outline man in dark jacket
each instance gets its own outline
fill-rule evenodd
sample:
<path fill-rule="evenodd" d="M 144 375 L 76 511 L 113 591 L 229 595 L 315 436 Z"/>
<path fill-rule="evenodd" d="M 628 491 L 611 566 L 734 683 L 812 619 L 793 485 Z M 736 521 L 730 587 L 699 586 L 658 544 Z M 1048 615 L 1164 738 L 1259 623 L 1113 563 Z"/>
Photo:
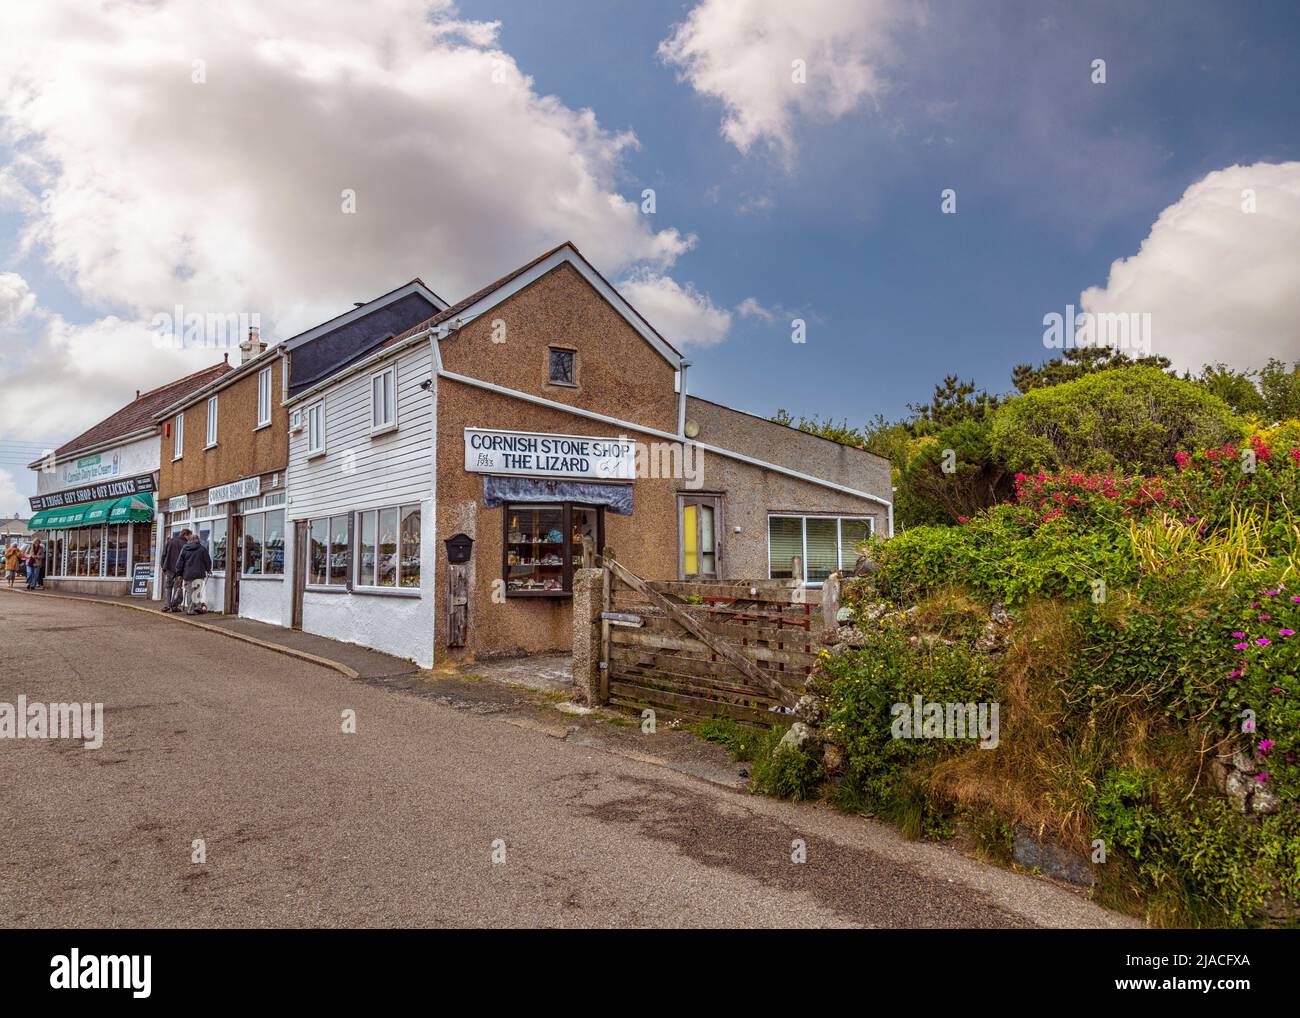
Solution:
<path fill-rule="evenodd" d="M 163 583 L 162 593 L 164 604 L 162 610 L 166 612 L 174 611 L 178 608 L 179 592 L 181 581 L 178 565 L 183 548 L 191 536 L 191 532 L 187 527 L 171 537 L 164 546 L 162 563 Z"/>
<path fill-rule="evenodd" d="M 204 599 L 204 587 L 206 578 L 211 575 L 212 562 L 208 550 L 198 539 L 197 535 L 191 534 L 181 552 L 177 565 L 177 569 L 187 589 L 185 614 L 190 615 L 206 610 Z"/>

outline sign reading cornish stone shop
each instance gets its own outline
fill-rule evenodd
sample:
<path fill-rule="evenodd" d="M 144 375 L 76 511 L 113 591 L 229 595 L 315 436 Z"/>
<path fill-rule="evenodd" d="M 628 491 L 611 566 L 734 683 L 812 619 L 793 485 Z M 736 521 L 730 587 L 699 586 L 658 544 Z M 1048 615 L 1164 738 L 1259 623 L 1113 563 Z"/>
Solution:
<path fill-rule="evenodd" d="M 612 480 L 632 480 L 635 475 L 635 441 L 625 438 L 609 438 L 466 428 L 465 433 L 465 467 L 466 471 L 494 474 Z"/>
<path fill-rule="evenodd" d="M 31 508 L 35 511 L 76 506 L 117 497 L 153 492 L 156 487 L 152 473 L 139 476 L 41 495 L 30 497 Z"/>
<path fill-rule="evenodd" d="M 215 505 L 240 499 L 258 496 L 260 492 L 260 477 L 252 477 L 243 480 L 213 487 L 209 489 L 208 505 Z"/>

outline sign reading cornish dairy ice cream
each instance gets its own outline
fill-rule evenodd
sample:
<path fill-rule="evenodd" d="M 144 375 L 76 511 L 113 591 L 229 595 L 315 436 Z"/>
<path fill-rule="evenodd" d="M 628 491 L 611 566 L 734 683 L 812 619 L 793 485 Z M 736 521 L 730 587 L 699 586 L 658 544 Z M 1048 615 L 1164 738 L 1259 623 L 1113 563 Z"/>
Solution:
<path fill-rule="evenodd" d="M 635 477 L 636 444 L 632 439 L 595 437 L 482 429 L 465 429 L 465 467 L 466 471 L 496 474 L 610 480 L 631 480 Z"/>

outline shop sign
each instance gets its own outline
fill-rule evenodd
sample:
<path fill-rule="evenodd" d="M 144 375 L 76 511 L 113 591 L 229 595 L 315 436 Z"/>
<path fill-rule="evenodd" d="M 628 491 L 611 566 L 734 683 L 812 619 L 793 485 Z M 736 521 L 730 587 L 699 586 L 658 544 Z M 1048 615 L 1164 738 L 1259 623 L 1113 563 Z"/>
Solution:
<path fill-rule="evenodd" d="M 208 499 L 209 506 L 260 495 L 260 477 L 253 477 L 242 480 L 209 488 Z"/>
<path fill-rule="evenodd" d="M 31 507 L 34 511 L 77 506 L 92 502 L 131 495 L 153 492 L 156 488 L 153 475 L 146 474 L 135 477 L 114 481 L 109 481 L 77 488 L 41 495 L 33 496 L 29 499 Z"/>
<path fill-rule="evenodd" d="M 153 575 L 152 562 L 137 562 L 133 567 L 131 589 L 131 596 L 149 596 L 149 585 Z"/>
<path fill-rule="evenodd" d="M 189 506 L 189 499 L 188 495 L 171 496 L 168 500 L 167 511 L 173 513 L 188 510 Z"/>
<path fill-rule="evenodd" d="M 465 471 L 496 474 L 612 480 L 631 480 L 635 477 L 636 443 L 629 438 L 607 438 L 466 428 L 465 433 Z"/>
<path fill-rule="evenodd" d="M 120 453 L 115 452 L 109 457 L 94 455 L 80 458 L 64 466 L 64 479 L 66 484 L 74 485 L 117 476 L 120 470 Z"/>

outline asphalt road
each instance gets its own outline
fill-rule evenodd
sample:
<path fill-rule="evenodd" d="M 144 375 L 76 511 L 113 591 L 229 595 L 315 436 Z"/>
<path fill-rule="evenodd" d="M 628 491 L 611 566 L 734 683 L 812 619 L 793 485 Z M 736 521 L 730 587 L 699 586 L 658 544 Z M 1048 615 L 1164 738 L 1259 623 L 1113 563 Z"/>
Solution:
<path fill-rule="evenodd" d="M 0 702 L 102 702 L 105 710 L 103 748 L 89 750 L 69 740 L 0 740 L 0 926 L 1102 926 L 1131 924 L 1058 887 L 971 861 L 946 848 L 908 843 L 879 825 L 821 808 L 748 796 L 644 762 L 447 707 L 429 698 L 351 681 L 335 672 L 159 617 L 118 608 L 0 592 Z M 356 711 L 356 734 L 342 732 L 343 711 Z M 794 840 L 806 843 L 806 863 L 791 861 Z M 206 845 L 206 862 L 192 862 L 195 839 Z M 504 861 L 493 862 L 494 845 L 504 844 Z"/>

